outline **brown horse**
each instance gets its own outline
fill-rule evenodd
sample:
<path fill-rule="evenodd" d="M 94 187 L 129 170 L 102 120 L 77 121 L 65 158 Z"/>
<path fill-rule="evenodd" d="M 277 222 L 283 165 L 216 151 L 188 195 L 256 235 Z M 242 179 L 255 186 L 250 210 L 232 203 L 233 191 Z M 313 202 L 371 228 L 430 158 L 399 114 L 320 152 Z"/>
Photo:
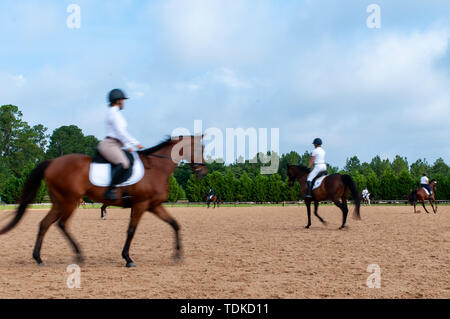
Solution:
<path fill-rule="evenodd" d="M 214 203 L 213 209 L 214 208 L 215 208 L 217 203 L 217 207 L 219 207 L 219 205 L 222 201 L 223 204 L 223 200 L 221 200 L 215 195 L 213 195 L 210 199 L 208 195 L 206 197 L 207 209 L 208 207 L 209 209 L 211 201 L 213 203 Z"/>
<path fill-rule="evenodd" d="M 7 226 L 0 230 L 0 234 L 4 234 L 14 228 L 22 218 L 28 205 L 33 201 L 41 184 L 41 180 L 45 179 L 52 203 L 51 209 L 47 215 L 41 222 L 33 253 L 33 257 L 39 265 L 43 265 L 40 255 L 41 248 L 44 237 L 49 227 L 57 221 L 59 227 L 74 249 L 78 262 L 83 262 L 83 257 L 78 245 L 66 229 L 66 224 L 83 196 L 87 196 L 95 201 L 110 205 L 125 207 L 131 207 L 131 212 L 126 241 L 121 255 L 126 261 L 126 267 L 136 267 L 129 255 L 129 249 L 138 224 L 144 212 L 149 211 L 171 225 L 175 233 L 175 258 L 181 258 L 181 246 L 179 234 L 179 226 L 177 222 L 162 205 L 168 197 L 169 185 L 169 178 L 181 160 L 189 162 L 196 175 L 201 179 L 207 172 L 203 155 L 202 136 L 184 136 L 186 137 L 169 138 L 155 147 L 137 152 L 145 167 L 145 174 L 139 182 L 133 185 L 118 188 L 117 192 L 119 199 L 111 201 L 102 199 L 107 188 L 94 186 L 89 179 L 89 171 L 92 158 L 88 156 L 79 154 L 72 154 L 45 161 L 38 165 L 30 174 L 24 186 L 15 217 Z"/>
<path fill-rule="evenodd" d="M 354 217 L 360 220 L 360 194 L 351 176 L 338 174 L 333 174 L 326 177 L 325 178 L 320 186 L 312 191 L 312 198 L 306 198 L 305 201 L 307 208 L 308 224 L 304 227 L 308 229 L 311 225 L 311 202 L 314 201 L 314 214 L 322 223 L 326 225 L 326 223 L 318 214 L 319 201 L 332 200 L 335 205 L 341 209 L 343 214 L 343 222 L 339 229 L 343 229 L 345 226 L 348 213 L 347 199 L 351 191 L 355 204 Z M 306 181 L 307 177 L 310 172 L 310 169 L 302 165 L 288 165 L 287 172 L 289 179 L 289 186 L 293 186 L 296 180 L 300 183 L 302 195 L 305 195 L 307 190 Z"/>
<path fill-rule="evenodd" d="M 429 201 L 434 213 L 436 214 L 438 209 L 437 204 L 435 198 L 435 196 L 432 196 L 428 195 L 426 191 L 421 187 L 412 191 L 408 197 L 408 201 L 413 205 L 414 205 L 414 213 L 416 213 L 416 207 L 417 201 L 421 201 L 422 203 L 423 208 L 425 209 L 426 213 L 429 213 L 425 206 L 425 200 L 429 200 Z M 435 190 L 437 187 L 437 181 L 434 179 L 432 179 L 429 184 L 432 191 L 433 195 L 435 195 Z M 435 206 L 433 206 L 433 201 L 435 204 Z"/>

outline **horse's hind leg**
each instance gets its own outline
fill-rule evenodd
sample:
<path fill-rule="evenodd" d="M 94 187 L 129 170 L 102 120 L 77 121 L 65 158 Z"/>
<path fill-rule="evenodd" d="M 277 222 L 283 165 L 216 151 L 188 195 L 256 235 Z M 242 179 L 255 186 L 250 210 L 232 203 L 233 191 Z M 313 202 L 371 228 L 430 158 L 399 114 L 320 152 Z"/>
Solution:
<path fill-rule="evenodd" d="M 170 224 L 172 227 L 175 233 L 175 252 L 174 257 L 175 259 L 179 259 L 182 257 L 181 242 L 179 231 L 180 228 L 178 223 L 177 222 L 162 205 L 160 205 L 150 210 L 154 213 L 154 214 L 164 221 Z"/>
<path fill-rule="evenodd" d="M 44 265 L 41 259 L 40 254 L 42 243 L 46 233 L 47 232 L 49 227 L 59 219 L 61 215 L 55 204 L 53 204 L 53 205 L 49 212 L 40 223 L 39 231 L 38 233 L 33 252 L 33 257 L 40 266 Z"/>
<path fill-rule="evenodd" d="M 342 201 L 342 203 L 337 200 L 333 200 L 334 204 L 341 209 L 341 210 L 343 214 L 343 220 L 342 224 L 339 229 L 341 229 L 345 228 L 346 221 L 348 213 L 348 209 L 347 202 L 344 198 Z"/>
<path fill-rule="evenodd" d="M 319 203 L 318 201 L 314 201 L 314 215 L 325 225 L 327 225 L 326 221 L 319 216 L 318 213 L 318 209 Z"/>
<path fill-rule="evenodd" d="M 65 214 L 62 216 L 58 222 L 58 226 L 62 232 L 68 240 L 72 246 L 76 255 L 76 262 L 81 263 L 82 263 L 84 259 L 77 243 L 66 229 L 66 223 L 73 213 L 73 210 L 70 209 L 70 207 L 68 207 L 64 209 Z"/>

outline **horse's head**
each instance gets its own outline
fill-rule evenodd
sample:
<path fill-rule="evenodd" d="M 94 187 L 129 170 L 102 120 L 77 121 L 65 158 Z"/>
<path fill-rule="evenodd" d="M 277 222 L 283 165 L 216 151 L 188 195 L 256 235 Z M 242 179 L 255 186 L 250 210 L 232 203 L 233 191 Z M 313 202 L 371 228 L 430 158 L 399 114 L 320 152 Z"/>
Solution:
<path fill-rule="evenodd" d="M 300 181 L 308 175 L 310 171 L 306 166 L 300 165 L 288 165 L 287 167 L 288 183 L 291 188 L 294 184 L 296 180 Z"/>
<path fill-rule="evenodd" d="M 171 157 L 173 161 L 178 162 L 184 161 L 188 162 L 192 169 L 195 174 L 198 178 L 202 178 L 207 175 L 206 161 L 203 156 L 204 147 L 202 141 L 204 135 L 199 135 L 195 136 L 187 136 L 171 137 L 174 144 L 171 153 Z"/>
<path fill-rule="evenodd" d="M 202 140 L 203 136 L 180 136 L 178 137 L 169 137 L 158 145 L 148 149 L 139 151 L 139 154 L 146 156 L 151 156 L 168 160 L 172 160 L 175 168 L 180 162 L 184 161 L 190 164 L 191 168 L 198 178 L 206 176 L 207 172 L 206 163 L 203 157 L 203 148 Z"/>
<path fill-rule="evenodd" d="M 430 182 L 430 187 L 433 189 L 437 188 L 437 181 L 436 179 L 432 179 Z"/>

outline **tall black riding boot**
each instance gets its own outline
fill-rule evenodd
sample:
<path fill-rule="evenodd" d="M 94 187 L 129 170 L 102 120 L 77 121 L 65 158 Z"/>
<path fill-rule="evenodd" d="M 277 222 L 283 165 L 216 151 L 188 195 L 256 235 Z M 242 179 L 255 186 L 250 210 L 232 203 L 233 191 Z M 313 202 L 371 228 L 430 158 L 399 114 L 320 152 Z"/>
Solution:
<path fill-rule="evenodd" d="M 312 183 L 311 181 L 307 181 L 307 194 L 306 192 L 305 198 L 310 198 L 312 197 L 311 192 L 312 194 Z"/>
<path fill-rule="evenodd" d="M 111 170 L 111 180 L 110 185 L 107 191 L 104 196 L 104 199 L 109 200 L 115 200 L 119 198 L 116 196 L 115 187 L 119 183 L 121 178 L 124 171 L 122 163 L 117 165 L 113 166 Z"/>

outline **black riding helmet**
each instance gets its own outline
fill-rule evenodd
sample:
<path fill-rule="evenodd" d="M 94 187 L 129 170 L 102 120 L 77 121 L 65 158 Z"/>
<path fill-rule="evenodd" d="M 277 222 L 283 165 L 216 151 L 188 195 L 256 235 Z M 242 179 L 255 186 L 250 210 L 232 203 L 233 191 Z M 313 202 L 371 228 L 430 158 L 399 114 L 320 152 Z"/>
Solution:
<path fill-rule="evenodd" d="M 119 89 L 114 89 L 110 91 L 108 95 L 108 99 L 110 103 L 113 103 L 118 100 L 123 99 L 128 99 L 123 91 Z"/>
<path fill-rule="evenodd" d="M 313 142 L 313 144 L 320 145 L 322 145 L 322 140 L 319 138 L 315 138 Z"/>

